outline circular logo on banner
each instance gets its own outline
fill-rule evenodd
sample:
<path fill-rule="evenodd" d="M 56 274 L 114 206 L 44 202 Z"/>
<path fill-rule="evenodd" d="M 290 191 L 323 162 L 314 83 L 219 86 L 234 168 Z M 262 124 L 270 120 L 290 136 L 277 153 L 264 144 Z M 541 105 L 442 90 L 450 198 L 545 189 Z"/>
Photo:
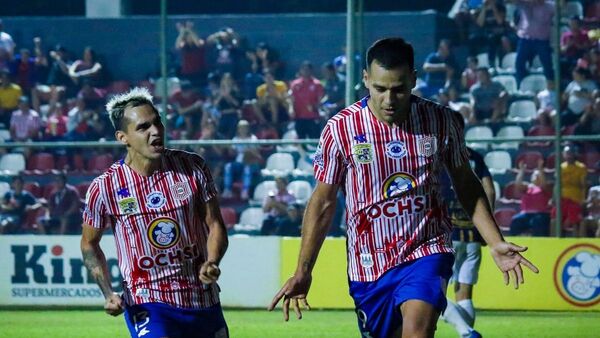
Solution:
<path fill-rule="evenodd" d="M 400 141 L 392 141 L 386 144 L 386 155 L 394 159 L 399 159 L 404 157 L 407 155 L 407 151 L 406 147 L 404 143 Z"/>
<path fill-rule="evenodd" d="M 181 232 L 179 224 L 173 219 L 168 217 L 160 217 L 155 219 L 150 223 L 148 227 L 147 234 L 151 244 L 155 247 L 159 249 L 167 249 L 175 245 L 179 241 Z"/>
<path fill-rule="evenodd" d="M 561 297 L 569 303 L 581 307 L 587 307 L 592 306 L 600 302 L 600 248 L 592 244 L 586 243 L 574 245 L 564 250 L 558 258 L 554 267 L 554 280 L 555 286 Z"/>
<path fill-rule="evenodd" d="M 415 188 L 416 186 L 416 179 L 411 175 L 407 173 L 403 172 L 399 172 L 393 174 L 386 179 L 383 185 L 383 194 L 385 198 L 390 198 L 397 197 Z"/>
<path fill-rule="evenodd" d="M 155 191 L 151 193 L 146 197 L 146 203 L 149 208 L 156 209 L 161 208 L 166 203 L 166 199 L 163 193 L 159 191 Z"/>

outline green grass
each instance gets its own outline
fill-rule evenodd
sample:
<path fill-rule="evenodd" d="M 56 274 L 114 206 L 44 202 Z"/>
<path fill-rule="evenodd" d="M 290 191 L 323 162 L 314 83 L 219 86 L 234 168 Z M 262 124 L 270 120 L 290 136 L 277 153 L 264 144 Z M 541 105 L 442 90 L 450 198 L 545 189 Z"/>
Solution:
<path fill-rule="evenodd" d="M 0 310 L 0 337 L 55 338 L 129 337 L 122 315 L 116 319 L 106 315 L 100 310 L 50 310 Z M 294 319 L 287 323 L 283 322 L 281 313 L 271 313 L 260 310 L 233 310 L 225 309 L 225 316 L 229 326 L 231 337 L 325 337 L 329 338 L 340 337 L 358 337 L 355 315 L 352 311 L 312 311 L 304 313 L 304 318 L 300 321 Z M 476 328 L 486 337 L 600 337 L 600 314 L 596 313 L 557 312 L 489 311 L 479 311 Z M 449 325 L 439 322 L 436 337 L 458 337 Z"/>

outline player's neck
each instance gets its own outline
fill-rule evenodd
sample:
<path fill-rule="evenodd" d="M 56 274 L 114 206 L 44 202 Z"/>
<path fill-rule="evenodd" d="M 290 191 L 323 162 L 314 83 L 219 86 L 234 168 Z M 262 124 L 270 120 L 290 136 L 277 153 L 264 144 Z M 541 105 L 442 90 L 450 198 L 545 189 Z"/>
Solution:
<path fill-rule="evenodd" d="M 161 158 L 155 159 L 151 159 L 145 158 L 138 154 L 128 153 L 125 159 L 125 163 L 133 170 L 137 173 L 142 176 L 151 176 L 156 170 L 160 169 L 161 162 Z"/>

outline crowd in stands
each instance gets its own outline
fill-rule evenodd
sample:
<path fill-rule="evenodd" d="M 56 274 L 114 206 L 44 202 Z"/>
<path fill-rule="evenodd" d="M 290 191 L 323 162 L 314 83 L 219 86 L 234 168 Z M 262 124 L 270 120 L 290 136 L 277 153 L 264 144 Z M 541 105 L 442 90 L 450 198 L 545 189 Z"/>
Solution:
<path fill-rule="evenodd" d="M 174 27 L 178 34 L 172 50 L 180 56 L 171 68 L 166 90 L 168 97 L 163 98 L 163 82 L 149 79 L 134 83 L 110 77 L 102 57 L 90 46 L 81 51 L 81 58 L 67 46 L 57 45 L 49 51 L 40 37 L 15 44 L 0 22 L 0 122 L 8 132 L 0 134 L 5 142 L 36 141 L 93 141 L 113 139 L 113 131 L 104 109 L 106 99 L 135 85 L 149 87 L 158 102 L 167 101 L 166 122 L 170 139 L 251 141 L 261 139 L 317 139 L 325 121 L 344 107 L 345 59 L 343 55 L 323 62 L 319 70 L 310 62 L 304 61 L 298 69 L 287 69 L 286 62 L 268 41 L 252 44 L 239 32 L 229 26 L 203 37 L 190 21 L 180 22 Z M 542 0 L 457 0 L 449 15 L 454 19 L 457 34 L 441 40 L 422 65 L 416 66 L 419 79 L 414 93 L 449 106 L 463 115 L 468 144 L 483 154 L 498 186 L 499 206 L 496 215 L 504 232 L 514 234 L 549 235 L 553 229 L 553 205 L 551 187 L 554 181 L 553 147 L 551 142 L 519 142 L 493 143 L 477 142 L 477 138 L 537 136 L 553 136 L 555 123 L 559 118 L 565 135 L 600 135 L 600 0 L 562 1 L 560 52 L 560 83 L 556 81 L 553 67 L 551 38 L 554 16 L 554 2 Z M 185 148 L 199 153 L 207 159 L 223 200 L 223 215 L 233 233 L 297 235 L 306 195 L 312 185 L 311 146 L 266 146 L 239 144 L 232 146 L 197 146 Z M 574 236 L 600 235 L 599 212 L 600 141 L 569 142 L 565 150 L 562 174 L 563 233 Z M 116 149 L 34 149 L 11 148 L 6 155 L 23 156 L 25 170 L 4 197 L 5 203 L 25 191 L 17 186 L 45 169 L 82 173 L 83 177 L 73 187 L 65 183 L 72 200 L 80 201 L 91 178 L 84 175 L 99 172 L 121 155 Z M 18 210 L 32 211 L 28 225 L 31 229 L 19 231 L 3 225 L 4 232 L 69 233 L 74 230 L 69 220 L 53 220 L 51 204 L 52 193 L 40 190 Z M 2 224 L 14 219 L 14 212 L 2 207 Z M 343 222 L 341 213 L 332 227 L 331 234 L 338 234 Z M 39 159 L 52 157 L 52 165 Z M 559 88 L 561 94 L 558 107 L 556 99 Z M 525 174 L 531 174 L 530 182 L 525 181 Z M 60 184 L 50 184 L 57 191 Z"/>

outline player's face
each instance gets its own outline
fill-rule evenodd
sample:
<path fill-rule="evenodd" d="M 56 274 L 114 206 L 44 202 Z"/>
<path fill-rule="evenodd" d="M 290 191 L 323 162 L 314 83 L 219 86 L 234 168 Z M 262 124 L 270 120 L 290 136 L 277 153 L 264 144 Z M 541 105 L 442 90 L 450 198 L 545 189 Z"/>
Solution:
<path fill-rule="evenodd" d="M 128 152 L 149 160 L 159 159 L 162 155 L 164 151 L 164 127 L 158 113 L 150 105 L 142 105 L 136 107 L 126 108 L 124 114 L 124 118 L 127 122 L 126 130 L 117 132 L 117 139 L 128 147 Z"/>
<path fill-rule="evenodd" d="M 406 116 L 410 109 L 410 102 L 411 90 L 415 87 L 416 77 L 415 71 L 406 65 L 395 69 L 385 69 L 375 61 L 371 65 L 369 71 L 363 71 L 363 81 L 370 94 L 369 106 L 378 119 L 388 124 L 392 124 Z"/>

